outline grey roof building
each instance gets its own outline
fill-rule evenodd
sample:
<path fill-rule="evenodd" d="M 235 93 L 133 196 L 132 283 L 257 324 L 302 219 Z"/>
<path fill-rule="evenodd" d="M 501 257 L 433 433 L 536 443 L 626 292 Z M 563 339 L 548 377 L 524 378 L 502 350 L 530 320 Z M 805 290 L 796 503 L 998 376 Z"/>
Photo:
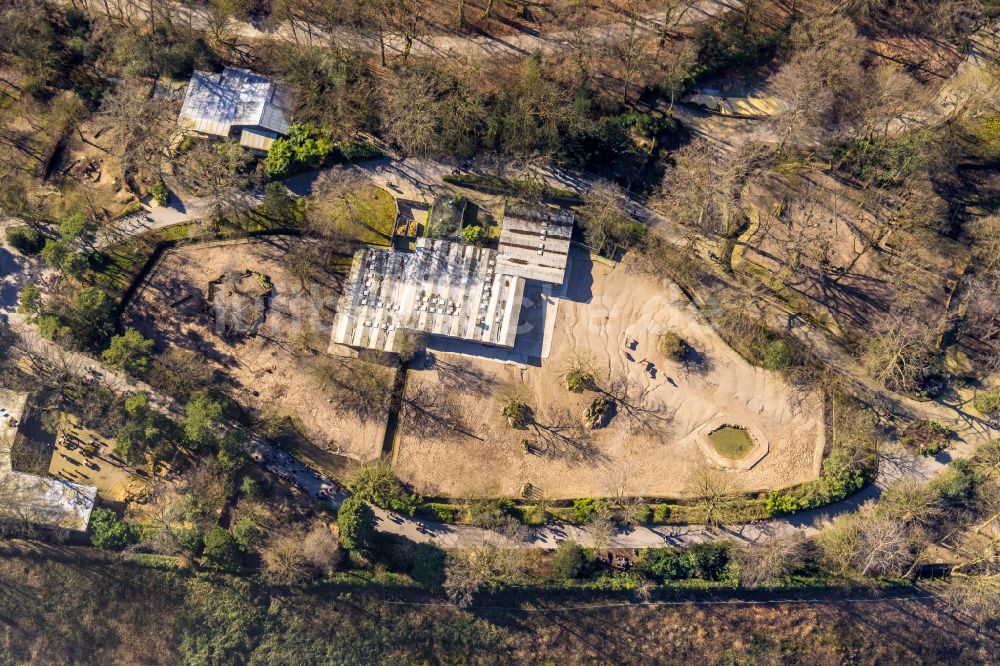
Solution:
<path fill-rule="evenodd" d="M 228 68 L 219 73 L 195 71 L 187 90 L 178 123 L 183 127 L 203 134 L 236 139 L 245 147 L 264 152 L 268 151 L 274 139 L 288 133 L 290 104 L 286 95 L 278 85 L 267 77 L 244 69 Z"/>
<path fill-rule="evenodd" d="M 561 284 L 564 279 L 574 221 L 573 212 L 564 209 L 543 207 L 539 208 L 511 208 L 506 210 L 498 248 L 498 264 L 501 270 L 507 274 L 548 283 Z"/>
<path fill-rule="evenodd" d="M 513 347 L 524 288 L 525 279 L 498 273 L 496 251 L 448 241 L 419 238 L 414 252 L 397 252 L 385 249 L 365 248 L 355 254 L 351 274 L 340 302 L 332 334 L 332 343 L 396 352 L 397 337 L 402 331 L 410 330 L 505 347 Z"/>
<path fill-rule="evenodd" d="M 413 253 L 368 247 L 355 253 L 351 273 L 339 303 L 330 343 L 395 352 L 401 332 L 409 330 L 507 348 L 515 346 L 525 288 L 528 280 L 560 285 L 564 281 L 573 224 L 573 213 L 556 209 L 544 209 L 537 211 L 516 211 L 516 216 L 505 217 L 498 250 L 477 247 L 453 241 L 418 238 Z"/>

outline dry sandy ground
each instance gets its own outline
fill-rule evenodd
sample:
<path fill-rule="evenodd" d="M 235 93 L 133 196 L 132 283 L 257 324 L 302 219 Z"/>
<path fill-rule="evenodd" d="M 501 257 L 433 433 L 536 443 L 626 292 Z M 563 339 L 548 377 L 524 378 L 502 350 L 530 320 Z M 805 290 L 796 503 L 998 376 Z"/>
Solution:
<path fill-rule="evenodd" d="M 146 485 L 142 479 L 132 476 L 125 463 L 114 454 L 115 442 L 79 425 L 76 416 L 64 415 L 64 420 L 57 437 L 55 450 L 50 463 L 49 472 L 52 476 L 96 487 L 101 498 L 112 501 L 124 501 L 141 493 Z M 96 456 L 88 456 L 83 450 L 83 445 L 93 440 L 99 448 Z"/>
<path fill-rule="evenodd" d="M 862 195 L 825 174 L 805 171 L 795 176 L 781 177 L 770 175 L 753 182 L 751 199 L 758 213 L 759 224 L 738 246 L 736 256 L 765 269 L 774 280 L 801 297 L 807 307 L 822 320 L 836 322 L 835 332 L 850 328 L 865 330 L 895 303 L 903 304 L 903 300 L 927 313 L 928 318 L 938 318 L 946 306 L 949 280 L 957 278 L 965 267 L 948 261 L 945 252 L 956 254 L 952 248 L 943 248 L 933 234 L 917 229 L 912 232 L 898 231 L 888 235 L 878 251 L 866 249 L 871 238 L 878 236 L 877 224 L 870 211 L 872 204 L 864 204 Z M 749 270 L 746 266 L 738 265 L 739 270 Z M 842 269 L 847 273 L 837 280 Z"/>
<path fill-rule="evenodd" d="M 751 366 L 729 348 L 671 284 L 657 282 L 621 266 L 592 265 L 584 254 L 575 254 L 566 298 L 560 302 L 551 356 L 536 367 L 434 351 L 427 368 L 411 371 L 406 387 L 410 397 L 423 393 L 446 395 L 461 419 L 446 435 L 414 434 L 404 419 L 396 460 L 396 473 L 423 494 L 460 496 L 521 495 L 528 483 L 533 494 L 564 498 L 620 493 L 651 496 L 679 496 L 690 490 L 692 479 L 709 465 L 699 446 L 699 429 L 719 418 L 754 429 L 769 441 L 770 453 L 748 472 L 725 471 L 737 489 L 758 490 L 783 487 L 816 478 L 822 449 L 822 407 L 818 396 L 797 394 L 776 374 Z M 581 414 L 595 393 L 571 394 L 561 387 L 560 376 L 571 359 L 578 354 L 589 354 L 597 370 L 600 387 L 621 398 L 623 381 L 629 381 L 627 402 L 634 406 L 634 415 L 622 407 L 606 428 L 591 431 L 581 425 Z M 655 351 L 655 340 L 665 330 L 674 330 L 691 344 L 701 365 L 686 368 Z M 522 431 L 509 429 L 500 413 L 503 391 L 517 391 L 534 412 L 537 423 Z M 532 452 L 524 452 L 523 440 L 529 441 Z M 645 362 L 652 363 L 656 373 L 650 373 Z M 634 351 L 625 345 L 636 342 Z"/>
<path fill-rule="evenodd" d="M 283 268 L 283 258 L 294 244 L 308 242 L 284 237 L 243 243 L 189 248 L 167 254 L 126 313 L 127 320 L 145 335 L 156 340 L 159 353 L 175 346 L 201 352 L 221 377 L 234 388 L 235 399 L 252 410 L 291 416 L 305 436 L 317 445 L 362 460 L 373 458 L 380 452 L 385 426 L 385 418 L 362 423 L 354 416 L 342 413 L 317 384 L 311 371 L 319 355 L 305 351 L 295 341 L 305 322 L 311 327 L 318 345 L 327 339 L 335 305 L 340 292 L 340 274 L 324 275 L 322 284 L 312 283 L 306 289 Z M 229 270 L 255 270 L 268 276 L 275 287 L 266 318 L 257 336 L 241 341 L 229 341 L 216 334 L 203 300 L 209 282 Z"/>

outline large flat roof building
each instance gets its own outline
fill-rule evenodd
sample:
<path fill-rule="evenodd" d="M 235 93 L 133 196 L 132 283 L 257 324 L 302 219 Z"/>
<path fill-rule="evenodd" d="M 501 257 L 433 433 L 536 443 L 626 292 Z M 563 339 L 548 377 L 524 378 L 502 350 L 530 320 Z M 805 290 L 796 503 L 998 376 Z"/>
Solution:
<path fill-rule="evenodd" d="M 341 300 L 333 330 L 333 342 L 358 347 L 395 351 L 398 337 L 402 331 L 409 330 L 507 347 L 514 345 L 525 279 L 497 272 L 497 251 L 444 240 L 419 238 L 414 252 L 396 252 L 388 249 L 366 248 L 355 253 L 350 277 Z"/>
<path fill-rule="evenodd" d="M 290 104 L 281 88 L 268 77 L 244 69 L 226 68 L 220 73 L 195 71 L 188 87 L 179 118 L 179 125 L 202 134 L 238 139 L 241 145 L 251 149 L 267 152 L 276 137 L 288 133 Z"/>
<path fill-rule="evenodd" d="M 413 253 L 368 247 L 355 253 L 351 273 L 339 303 L 330 343 L 397 352 L 402 332 L 408 330 L 507 348 L 514 348 L 526 283 L 532 281 L 563 284 L 573 224 L 572 212 L 546 209 L 542 211 L 519 211 L 504 220 L 498 250 L 477 247 L 454 241 L 418 238 Z"/>

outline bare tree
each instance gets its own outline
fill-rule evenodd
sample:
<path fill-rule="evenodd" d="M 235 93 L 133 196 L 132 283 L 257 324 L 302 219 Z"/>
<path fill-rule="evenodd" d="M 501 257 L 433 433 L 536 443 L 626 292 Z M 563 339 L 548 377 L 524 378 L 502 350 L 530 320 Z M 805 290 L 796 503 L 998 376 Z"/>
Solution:
<path fill-rule="evenodd" d="M 142 174 L 148 179 L 159 178 L 165 134 L 162 123 L 165 108 L 162 103 L 151 98 L 147 89 L 136 82 L 126 80 L 102 98 L 101 115 L 109 124 L 109 135 L 115 150 L 121 157 L 121 172 L 126 183 L 131 183 L 135 174 Z"/>
<path fill-rule="evenodd" d="M 212 221 L 217 222 L 223 219 L 238 219 L 254 206 L 254 202 L 247 189 L 254 183 L 247 172 L 250 158 L 239 144 L 228 142 L 217 143 L 205 140 L 199 142 L 179 159 L 176 171 L 178 181 L 196 194 L 206 198 Z"/>
<path fill-rule="evenodd" d="M 703 513 L 703 520 L 706 525 L 713 527 L 719 527 L 728 521 L 732 503 L 735 497 L 732 480 L 725 472 L 714 469 L 704 469 L 695 476 L 689 489 L 693 495 L 695 504 Z"/>
<path fill-rule="evenodd" d="M 937 332 L 921 317 L 914 313 L 894 307 L 881 315 L 873 324 L 863 350 L 863 362 L 870 375 L 891 390 L 912 391 L 926 375 L 928 371 L 929 361 L 933 354 Z"/>
<path fill-rule="evenodd" d="M 879 508 L 874 502 L 867 502 L 856 512 L 838 517 L 831 526 L 821 533 L 818 544 L 825 560 L 843 574 L 852 573 L 861 576 L 900 576 L 911 570 L 918 562 L 914 546 L 921 541 L 918 535 L 908 524 L 905 517 Z"/>
<path fill-rule="evenodd" d="M 311 229 L 324 237 L 335 241 L 348 238 L 358 238 L 362 229 L 370 233 L 384 236 L 384 232 L 372 226 L 366 217 L 359 195 L 370 183 L 361 170 L 350 168 L 334 168 L 325 171 L 319 176 L 314 186 L 312 199 L 307 210 L 307 220 Z"/>
<path fill-rule="evenodd" d="M 363 421 L 383 418 L 391 400 L 395 370 L 387 365 L 384 356 L 372 353 L 366 353 L 358 358 L 331 358 L 320 361 L 314 366 L 314 375 L 319 385 L 340 408 L 353 414 Z"/>
<path fill-rule="evenodd" d="M 793 534 L 789 536 L 764 539 L 758 543 L 744 544 L 737 550 L 736 557 L 738 563 L 741 584 L 752 587 L 773 582 L 793 573 L 801 567 L 807 558 L 810 543 L 800 534 Z"/>
<path fill-rule="evenodd" d="M 660 188 L 653 200 L 653 207 L 659 212 L 681 224 L 708 235 L 730 235 L 741 226 L 743 217 L 739 193 L 749 177 L 766 165 L 769 155 L 766 149 L 757 145 L 749 145 L 725 155 L 707 139 L 698 138 L 690 142 L 674 154 L 674 165 L 667 170 Z"/>
<path fill-rule="evenodd" d="M 592 514 L 585 530 L 590 539 L 591 545 L 594 549 L 600 551 L 609 547 L 615 530 L 615 521 L 610 507 L 602 504 Z"/>
<path fill-rule="evenodd" d="M 809 60 L 796 59 L 784 65 L 772 79 L 770 85 L 781 106 L 773 121 L 781 141 L 778 147 L 779 153 L 789 141 L 798 144 L 811 140 L 810 133 L 822 128 L 829 118 L 834 102 L 834 92 L 826 86 L 815 63 Z"/>
<path fill-rule="evenodd" d="M 622 104 L 629 104 L 629 93 L 634 77 L 641 68 L 648 57 L 649 45 L 651 41 L 651 34 L 642 24 L 642 2 L 638 0 L 621 0 L 622 4 L 620 10 L 626 15 L 625 30 L 621 38 L 613 44 L 612 51 L 621 64 L 622 74 Z"/>

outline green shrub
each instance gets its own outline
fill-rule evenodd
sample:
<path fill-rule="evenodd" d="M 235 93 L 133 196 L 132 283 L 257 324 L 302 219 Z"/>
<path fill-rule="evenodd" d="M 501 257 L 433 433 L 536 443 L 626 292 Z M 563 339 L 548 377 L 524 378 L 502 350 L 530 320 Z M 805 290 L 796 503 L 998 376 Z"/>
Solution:
<path fill-rule="evenodd" d="M 577 522 L 584 523 L 589 522 L 596 513 L 607 507 L 607 501 L 602 498 L 581 498 L 573 501 L 573 519 Z"/>
<path fill-rule="evenodd" d="M 486 242 L 486 235 L 482 227 L 473 225 L 465 228 L 462 232 L 462 240 L 464 244 L 480 247 Z"/>
<path fill-rule="evenodd" d="M 645 549 L 640 551 L 637 566 L 638 571 L 661 581 L 689 579 L 698 579 L 706 581 L 719 581 L 730 575 L 729 567 L 730 559 L 728 544 L 722 542 L 709 542 L 692 546 L 686 550 L 680 551 L 669 548 Z"/>
<path fill-rule="evenodd" d="M 445 575 L 445 566 L 446 556 L 444 551 L 433 544 L 425 543 L 417 543 L 413 549 L 412 558 L 411 576 L 419 583 L 427 587 L 436 588 L 443 584 Z"/>
<path fill-rule="evenodd" d="M 671 512 L 670 505 L 663 503 L 659 503 L 654 505 L 652 518 L 654 523 L 664 523 L 669 520 Z"/>
<path fill-rule="evenodd" d="M 606 425 L 613 414 L 614 404 L 612 400 L 606 396 L 601 395 L 594 398 L 591 402 L 585 409 L 582 419 L 585 425 L 592 429 L 600 428 Z"/>
<path fill-rule="evenodd" d="M 687 342 L 674 332 L 668 331 L 660 334 L 657 344 L 659 351 L 667 357 L 676 361 L 683 361 L 690 348 Z"/>
<path fill-rule="evenodd" d="M 39 316 L 42 313 L 44 304 L 41 290 L 32 285 L 27 285 L 21 292 L 17 312 L 27 315 L 32 318 Z"/>
<path fill-rule="evenodd" d="M 552 557 L 552 574 L 555 579 L 564 581 L 576 578 L 581 574 L 586 563 L 586 556 L 583 548 L 576 542 L 569 540 L 564 540 L 558 544 Z"/>
<path fill-rule="evenodd" d="M 343 160 L 350 162 L 362 161 L 381 157 L 383 154 L 380 150 L 371 144 L 365 141 L 357 139 L 345 141 L 336 143 L 336 150 L 341 156 Z"/>
<path fill-rule="evenodd" d="M 473 501 L 467 508 L 465 514 L 465 520 L 468 524 L 489 529 L 495 526 L 508 516 L 518 517 L 512 500 L 505 498 Z"/>
<path fill-rule="evenodd" d="M 668 548 L 657 548 L 640 550 L 637 566 L 639 571 L 662 581 L 680 579 L 689 577 L 689 573 L 686 567 L 681 563 L 679 552 Z"/>
<path fill-rule="evenodd" d="M 265 184 L 264 195 L 261 205 L 261 213 L 266 217 L 285 223 L 292 221 L 295 211 L 295 200 L 290 196 L 285 184 L 275 181 Z"/>
<path fill-rule="evenodd" d="M 508 397 L 505 401 L 501 409 L 501 413 L 507 420 L 509 427 L 516 429 L 525 429 L 530 421 L 532 415 L 532 411 L 530 407 L 519 399 L 512 397 Z"/>
<path fill-rule="evenodd" d="M 573 367 L 566 371 L 563 376 L 563 384 L 566 389 L 571 392 L 580 393 L 586 390 L 593 390 L 596 386 L 596 379 L 593 374 L 589 369 L 582 367 Z"/>
<path fill-rule="evenodd" d="M 722 579 L 729 562 L 729 548 L 724 542 L 710 542 L 695 545 L 683 552 L 680 557 L 681 562 L 688 572 L 686 577 L 712 581 L 716 581 Z"/>
<path fill-rule="evenodd" d="M 861 470 L 853 466 L 843 449 L 835 448 L 823 463 L 823 472 L 820 478 L 783 491 L 771 491 L 765 498 L 765 509 L 769 515 L 779 515 L 817 508 L 841 500 L 858 491 L 864 484 L 864 476 Z"/>
<path fill-rule="evenodd" d="M 59 315 L 43 315 L 39 316 L 37 322 L 39 334 L 44 337 L 50 340 L 58 340 L 68 337 L 72 332 L 71 328 L 63 323 Z"/>
<path fill-rule="evenodd" d="M 234 537 L 225 529 L 219 526 L 215 526 L 208 531 L 204 538 L 204 546 L 202 554 L 206 562 L 213 567 L 229 571 L 236 570 L 239 566 L 241 554 L 239 545 Z"/>
<path fill-rule="evenodd" d="M 652 516 L 652 510 L 648 504 L 642 503 L 635 507 L 632 516 L 634 523 L 640 525 L 648 523 Z"/>
<path fill-rule="evenodd" d="M 36 255 L 41 251 L 45 244 L 45 236 L 38 230 L 26 225 L 14 225 L 8 226 L 5 230 L 5 236 L 8 243 L 22 255 Z"/>
<path fill-rule="evenodd" d="M 295 124 L 290 127 L 288 136 L 275 139 L 265 160 L 265 172 L 270 178 L 280 179 L 307 168 L 320 166 L 328 160 L 334 150 L 331 132 L 309 124 Z"/>
<path fill-rule="evenodd" d="M 955 435 L 954 431 L 934 421 L 926 420 L 920 420 L 909 424 L 903 430 L 899 439 L 905 445 L 916 450 L 920 454 L 926 456 L 936 455 L 947 449 Z"/>
<path fill-rule="evenodd" d="M 631 110 L 623 114 L 623 119 L 630 125 L 636 128 L 643 137 L 651 139 L 656 137 L 663 133 L 676 130 L 677 124 L 671 116 L 660 113 L 643 113 L 633 110 Z"/>
<path fill-rule="evenodd" d="M 343 501 L 338 512 L 337 519 L 341 544 L 346 550 L 361 552 L 367 551 L 375 537 L 375 515 L 371 508 L 358 495 L 352 495 Z"/>
<path fill-rule="evenodd" d="M 263 537 L 263 533 L 254 520 L 248 516 L 244 516 L 239 518 L 233 526 L 232 535 L 238 545 L 244 550 L 248 551 L 253 549 L 259 545 Z"/>
<path fill-rule="evenodd" d="M 257 480 L 250 476 L 244 476 L 240 484 L 240 494 L 246 497 L 250 498 L 259 496 L 261 492 L 261 485 Z"/>
<path fill-rule="evenodd" d="M 537 526 L 544 525 L 547 521 L 548 515 L 544 508 L 536 505 L 516 508 L 519 514 L 520 521 L 526 525 Z"/>
<path fill-rule="evenodd" d="M 89 527 L 91 543 L 96 547 L 109 550 L 121 550 L 138 542 L 140 535 L 138 530 L 131 524 L 118 518 L 116 514 L 108 509 L 99 506 L 92 511 Z"/>
<path fill-rule="evenodd" d="M 137 200 L 133 200 L 125 205 L 118 214 L 117 218 L 122 218 L 142 211 L 143 207 L 141 202 Z"/>
<path fill-rule="evenodd" d="M 436 522 L 448 523 L 452 523 L 456 522 L 457 511 L 456 507 L 447 504 L 431 503 L 422 503 L 415 512 L 420 516 Z"/>
<path fill-rule="evenodd" d="M 386 460 L 378 460 L 367 464 L 361 468 L 348 485 L 351 492 L 368 502 L 382 508 L 412 515 L 420 503 L 419 496 L 407 493 L 402 485 L 392 472 L 391 466 Z"/>
<path fill-rule="evenodd" d="M 945 471 L 932 482 L 932 488 L 943 501 L 958 506 L 965 504 L 973 496 L 976 480 L 974 470 L 966 460 L 955 460 L 950 462 Z"/>
<path fill-rule="evenodd" d="M 764 351 L 762 362 L 763 367 L 772 370 L 781 370 L 790 366 L 794 360 L 794 353 L 791 343 L 784 339 L 777 339 L 768 343 Z"/>
<path fill-rule="evenodd" d="M 985 416 L 990 417 L 1000 414 L 1000 387 L 995 387 L 977 393 L 973 400 L 973 405 L 975 409 Z"/>
<path fill-rule="evenodd" d="M 160 180 L 159 180 L 149 187 L 149 193 L 158 204 L 162 206 L 168 202 L 170 197 L 170 193 L 165 184 Z"/>
<path fill-rule="evenodd" d="M 136 330 L 129 328 L 121 335 L 113 336 L 108 347 L 102 354 L 102 359 L 107 365 L 132 375 L 141 375 L 147 368 L 154 348 L 154 341 L 146 339 Z"/>
<path fill-rule="evenodd" d="M 191 135 L 185 135 L 180 141 L 176 147 L 175 151 L 178 156 L 182 156 L 191 150 L 194 146 L 196 142 L 196 138 Z"/>

